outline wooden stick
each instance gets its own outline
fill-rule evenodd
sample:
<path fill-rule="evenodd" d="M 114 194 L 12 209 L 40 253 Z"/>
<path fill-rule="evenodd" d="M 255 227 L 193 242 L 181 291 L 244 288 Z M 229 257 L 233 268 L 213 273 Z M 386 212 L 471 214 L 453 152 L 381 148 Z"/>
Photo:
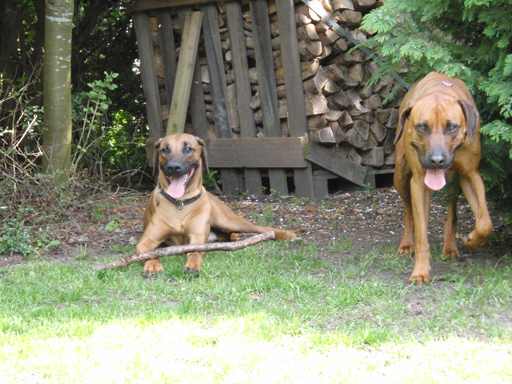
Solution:
<path fill-rule="evenodd" d="M 92 267 L 93 270 L 103 270 L 109 268 L 115 268 L 125 266 L 132 263 L 162 257 L 185 254 L 191 252 L 220 251 L 234 251 L 268 240 L 275 239 L 275 232 L 271 231 L 256 235 L 240 241 L 221 243 L 214 243 L 192 244 L 167 247 L 126 257 L 126 258 L 102 265 L 97 265 Z"/>

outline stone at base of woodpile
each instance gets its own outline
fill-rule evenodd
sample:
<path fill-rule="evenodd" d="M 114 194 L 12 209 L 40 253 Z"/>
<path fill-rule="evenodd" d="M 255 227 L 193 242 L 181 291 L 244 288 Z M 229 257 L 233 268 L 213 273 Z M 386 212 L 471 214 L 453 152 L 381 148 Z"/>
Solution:
<path fill-rule="evenodd" d="M 384 165 L 384 151 L 383 147 L 377 147 L 367 151 L 363 151 L 361 154 L 362 162 L 361 164 L 368 166 L 376 167 L 380 167 Z"/>

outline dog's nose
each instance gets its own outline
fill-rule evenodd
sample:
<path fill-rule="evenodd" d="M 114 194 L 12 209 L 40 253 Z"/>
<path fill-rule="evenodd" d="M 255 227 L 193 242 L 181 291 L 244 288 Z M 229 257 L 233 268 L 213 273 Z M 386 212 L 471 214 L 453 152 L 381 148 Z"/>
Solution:
<path fill-rule="evenodd" d="M 429 161 L 432 167 L 439 168 L 443 167 L 446 163 L 446 157 L 443 153 L 439 152 L 437 153 L 435 153 L 430 156 Z"/>
<path fill-rule="evenodd" d="M 181 172 L 182 168 L 182 164 L 181 164 L 177 162 L 168 162 L 167 165 L 168 170 L 172 173 L 174 174 L 178 174 Z"/>

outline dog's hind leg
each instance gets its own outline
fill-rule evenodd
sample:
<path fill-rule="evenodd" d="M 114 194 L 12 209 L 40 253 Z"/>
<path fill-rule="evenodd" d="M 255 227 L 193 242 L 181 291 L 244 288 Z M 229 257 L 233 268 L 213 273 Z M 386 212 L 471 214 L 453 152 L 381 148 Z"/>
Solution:
<path fill-rule="evenodd" d="M 276 240 L 292 240 L 297 238 L 296 234 L 291 231 L 281 230 L 270 227 L 263 227 L 252 223 L 242 217 L 235 214 L 230 208 L 213 195 L 209 197 L 212 204 L 212 208 L 211 227 L 220 231 L 231 234 L 232 233 L 256 233 L 261 234 L 270 231 L 274 231 Z"/>

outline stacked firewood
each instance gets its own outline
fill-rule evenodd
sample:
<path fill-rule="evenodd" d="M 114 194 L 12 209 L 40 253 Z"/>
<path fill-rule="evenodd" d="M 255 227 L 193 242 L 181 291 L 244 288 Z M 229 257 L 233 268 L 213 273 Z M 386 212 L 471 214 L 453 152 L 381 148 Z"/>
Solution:
<path fill-rule="evenodd" d="M 398 104 L 401 97 L 396 97 L 394 102 L 383 105 L 383 101 L 397 86 L 397 82 L 390 77 L 370 86 L 365 86 L 378 65 L 360 50 L 351 50 L 355 45 L 340 35 L 305 4 L 297 2 L 295 6 L 297 31 L 302 69 L 310 141 L 330 147 L 340 155 L 362 165 L 378 167 L 394 164 L 395 158 L 393 141 L 398 118 Z M 375 0 L 317 0 L 332 17 L 359 42 L 365 42 L 369 35 L 359 29 L 363 15 L 380 4 Z M 284 136 L 289 135 L 285 94 L 284 76 L 281 61 L 279 28 L 275 7 L 269 1 L 269 17 L 271 29 L 273 53 L 282 130 Z M 240 125 L 236 109 L 236 96 L 231 61 L 229 34 L 225 15 L 220 7 L 219 21 L 226 74 L 230 123 L 234 137 L 239 135 Z M 250 11 L 243 12 L 251 86 L 253 96 L 251 106 L 254 110 L 258 137 L 264 137 L 263 123 L 254 50 L 254 41 Z M 208 118 L 213 125 L 213 109 L 211 103 L 208 69 L 205 58 L 200 56 L 202 67 L 202 77 Z"/>

